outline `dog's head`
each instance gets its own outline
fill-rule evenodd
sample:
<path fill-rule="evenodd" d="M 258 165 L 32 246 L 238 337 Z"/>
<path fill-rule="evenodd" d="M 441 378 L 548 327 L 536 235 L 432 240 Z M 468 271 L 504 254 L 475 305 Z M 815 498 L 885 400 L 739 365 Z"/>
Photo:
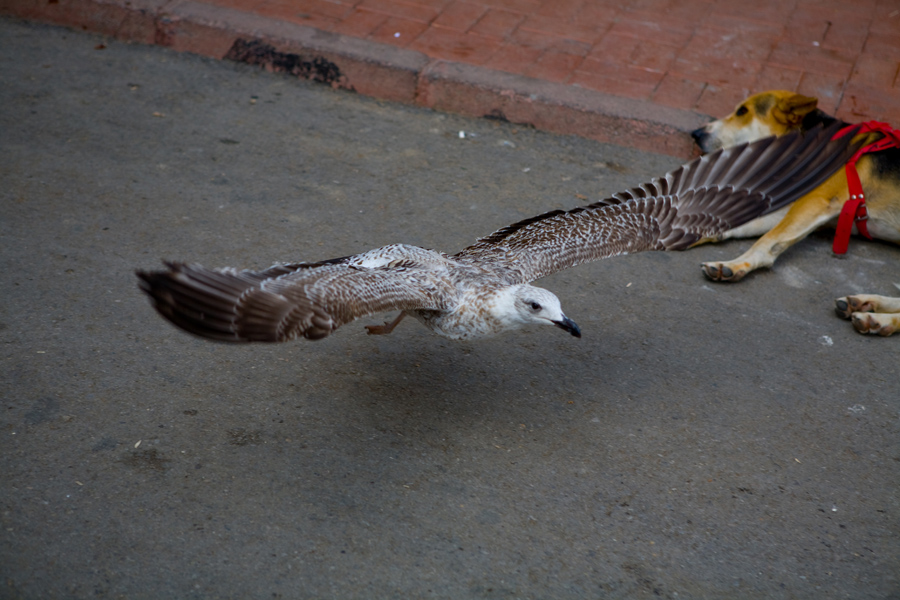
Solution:
<path fill-rule="evenodd" d="M 707 153 L 717 149 L 774 135 L 782 135 L 792 130 L 800 129 L 805 116 L 816 109 L 817 99 L 786 91 L 768 91 L 751 96 L 738 105 L 730 115 L 714 121 L 692 132 L 692 136 L 702 151 Z"/>

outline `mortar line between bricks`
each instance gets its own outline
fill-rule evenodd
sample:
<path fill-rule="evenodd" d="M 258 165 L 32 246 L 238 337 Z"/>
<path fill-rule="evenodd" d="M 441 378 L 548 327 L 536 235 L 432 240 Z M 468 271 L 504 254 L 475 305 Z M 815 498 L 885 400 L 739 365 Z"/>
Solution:
<path fill-rule="evenodd" d="M 431 58 L 422 68 L 416 71 L 415 76 L 416 81 L 415 90 L 415 96 L 414 100 L 416 105 L 430 108 L 428 99 L 429 87 L 427 79 L 430 72 L 434 71 L 439 63 L 444 61 Z"/>
<path fill-rule="evenodd" d="M 857 53 L 853 61 L 848 77 L 843 81 L 839 96 L 839 100 L 836 105 L 836 110 L 841 108 L 843 106 L 847 88 L 848 88 L 850 81 L 854 72 L 856 72 L 857 66 L 861 57 L 861 53 Z M 871 17 L 867 23 L 866 39 L 862 43 L 863 49 L 871 34 L 871 26 L 872 20 Z M 829 29 L 831 25 L 829 22 Z"/>
<path fill-rule="evenodd" d="M 856 72 L 857 66 L 861 57 L 861 53 L 857 53 L 851 66 L 850 73 L 847 78 L 843 81 L 840 92 L 838 101 L 836 105 L 836 110 L 841 108 L 843 106 L 847 88 L 848 88 L 850 81 L 854 72 Z M 870 18 L 867 23 L 866 39 L 862 43 L 863 49 L 871 34 L 871 27 L 872 19 Z M 829 28 L 831 27 L 831 23 L 829 21 Z"/>
<path fill-rule="evenodd" d="M 182 0 L 170 0 L 151 13 L 153 25 L 153 36 L 154 44 L 163 47 L 167 47 L 165 40 L 164 21 L 174 8 L 183 3 Z M 123 26 L 126 19 L 123 19 Z"/>

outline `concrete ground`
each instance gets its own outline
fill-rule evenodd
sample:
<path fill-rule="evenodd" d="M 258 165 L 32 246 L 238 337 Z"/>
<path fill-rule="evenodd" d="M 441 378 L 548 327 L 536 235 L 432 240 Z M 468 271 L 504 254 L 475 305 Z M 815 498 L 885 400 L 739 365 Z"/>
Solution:
<path fill-rule="evenodd" d="M 846 259 L 832 258 L 828 236 L 814 236 L 788 252 L 775 267 L 735 285 L 715 285 L 701 277 L 699 262 L 739 255 L 750 242 L 703 247 L 683 253 L 634 255 L 585 265 L 542 280 L 584 331 L 580 340 L 552 328 L 534 329 L 463 345 L 436 337 L 415 322 L 404 322 L 391 336 L 366 337 L 362 324 L 380 322 L 382 315 L 346 326 L 325 342 L 233 347 L 197 340 L 163 322 L 137 289 L 134 268 L 154 268 L 161 257 L 251 268 L 277 261 L 326 259 L 400 241 L 454 252 L 499 227 L 546 210 L 583 204 L 666 172 L 678 159 L 486 120 L 474 120 L 376 101 L 257 68 L 0 19 L 0 290 L 0 395 L 0 596 L 7 598 L 407 598 L 900 598 L 900 338 L 865 338 L 833 314 L 832 298 L 852 292 L 894 293 L 899 280 L 897 247 L 854 240 Z"/>

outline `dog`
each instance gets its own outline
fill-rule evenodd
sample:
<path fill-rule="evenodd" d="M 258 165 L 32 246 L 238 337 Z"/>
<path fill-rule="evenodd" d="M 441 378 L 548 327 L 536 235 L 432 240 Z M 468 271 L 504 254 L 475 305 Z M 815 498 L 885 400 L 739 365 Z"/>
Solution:
<path fill-rule="evenodd" d="M 780 254 L 819 227 L 836 224 L 843 205 L 850 197 L 847 174 L 842 168 L 819 187 L 782 209 L 727 232 L 716 239 L 702 240 L 698 243 L 719 241 L 732 238 L 761 237 L 749 250 L 736 259 L 726 262 L 708 262 L 701 265 L 705 275 L 714 281 L 737 282 L 753 270 L 771 266 Z M 703 153 L 773 135 L 782 135 L 797 128 L 804 131 L 819 123 L 830 124 L 837 120 L 817 108 L 817 99 L 786 91 L 766 91 L 752 96 L 741 102 L 731 114 L 694 131 L 691 135 Z M 866 199 L 865 205 L 868 212 L 867 229 L 871 237 L 900 244 L 900 146 L 861 155 L 856 166 Z M 839 298 L 835 301 L 837 315 L 850 320 L 858 332 L 887 336 L 900 331 L 900 298 L 872 295 L 857 295 Z M 866 144 L 882 138 L 882 133 L 861 133 L 870 137 Z M 859 229 L 854 221 L 852 232 L 857 235 Z"/>

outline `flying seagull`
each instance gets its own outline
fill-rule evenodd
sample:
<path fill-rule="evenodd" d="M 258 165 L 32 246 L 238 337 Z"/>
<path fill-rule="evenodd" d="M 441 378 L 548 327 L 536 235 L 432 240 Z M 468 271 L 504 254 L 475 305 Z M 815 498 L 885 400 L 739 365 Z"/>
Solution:
<path fill-rule="evenodd" d="M 393 323 L 366 327 L 370 334 L 389 334 L 405 315 L 413 316 L 437 334 L 457 341 L 483 337 L 533 324 L 552 324 L 580 338 L 580 328 L 563 313 L 559 299 L 552 292 L 529 284 L 534 280 L 588 261 L 649 250 L 680 250 L 779 208 L 818 186 L 848 160 L 855 150 L 850 135 L 832 141 L 835 126 L 725 148 L 699 158 L 653 181 L 593 204 L 565 211 L 555 210 L 500 229 L 454 255 L 403 244 L 393 244 L 351 256 L 311 263 L 278 264 L 265 270 L 208 269 L 196 264 L 166 262 L 166 271 L 137 271 L 140 288 L 150 296 L 155 310 L 178 327 L 204 338 L 227 342 L 279 342 L 303 338 L 314 340 L 325 338 L 342 325 L 364 316 L 400 309 L 401 313 Z"/>

